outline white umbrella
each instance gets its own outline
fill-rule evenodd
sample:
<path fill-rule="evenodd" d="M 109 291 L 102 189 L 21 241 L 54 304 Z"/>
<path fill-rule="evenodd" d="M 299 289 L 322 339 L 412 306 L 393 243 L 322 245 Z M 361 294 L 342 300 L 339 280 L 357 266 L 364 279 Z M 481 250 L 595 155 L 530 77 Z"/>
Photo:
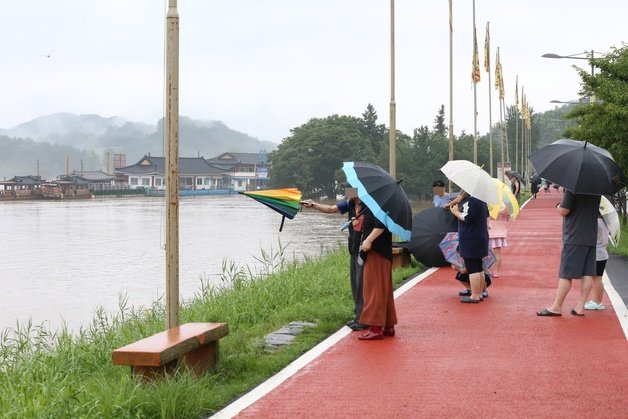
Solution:
<path fill-rule="evenodd" d="M 611 203 L 605 196 L 601 196 L 599 211 L 603 218 L 605 223 L 609 230 L 609 237 L 613 245 L 613 246 L 617 246 L 619 242 L 621 229 L 620 227 L 620 223 L 618 214 L 615 208 Z"/>
<path fill-rule="evenodd" d="M 495 204 L 499 203 L 499 190 L 498 186 L 490 175 L 480 167 L 467 160 L 453 160 L 447 162 L 440 170 L 453 182 L 470 195 L 488 204 Z"/>

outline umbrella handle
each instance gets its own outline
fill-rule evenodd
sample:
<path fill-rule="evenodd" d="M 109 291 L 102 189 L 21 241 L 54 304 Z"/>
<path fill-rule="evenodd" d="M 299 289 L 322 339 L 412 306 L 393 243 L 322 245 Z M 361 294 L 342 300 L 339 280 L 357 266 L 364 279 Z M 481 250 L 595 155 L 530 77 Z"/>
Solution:
<path fill-rule="evenodd" d="M 279 232 L 282 232 L 283 226 L 284 226 L 285 216 L 282 216 L 281 224 L 280 225 Z"/>

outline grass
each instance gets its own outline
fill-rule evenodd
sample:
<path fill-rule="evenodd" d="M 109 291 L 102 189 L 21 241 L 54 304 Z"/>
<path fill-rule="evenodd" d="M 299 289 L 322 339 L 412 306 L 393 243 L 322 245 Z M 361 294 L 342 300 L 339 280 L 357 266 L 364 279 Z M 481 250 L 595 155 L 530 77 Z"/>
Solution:
<path fill-rule="evenodd" d="M 0 409 L 4 418 L 180 418 L 190 418 L 208 416 L 280 370 L 303 353 L 339 329 L 351 315 L 352 303 L 348 277 L 348 251 L 343 245 L 339 250 L 300 262 L 284 263 L 283 248 L 275 255 L 263 254 L 261 258 L 267 268 L 253 274 L 248 268 L 229 263 L 223 265 L 223 286 L 213 286 L 203 283 L 193 299 L 181 305 L 180 322 L 227 322 L 231 333 L 220 341 L 221 357 L 217 369 L 197 379 L 184 370 L 152 383 L 145 383 L 132 377 L 128 367 L 114 366 L 111 361 L 112 350 L 163 330 L 165 322 L 164 303 L 157 300 L 150 309 L 137 310 L 129 306 L 125 298 L 120 298 L 118 315 L 110 315 L 98 308 L 90 325 L 73 334 L 64 329 L 55 334 L 41 326 L 26 324 L 5 331 L 0 338 Z M 305 329 L 292 344 L 277 350 L 268 350 L 263 343 L 264 336 L 294 320 L 304 320 L 316 323 L 316 327 Z M 395 270 L 393 275 L 396 286 L 419 270 L 419 264 Z"/>

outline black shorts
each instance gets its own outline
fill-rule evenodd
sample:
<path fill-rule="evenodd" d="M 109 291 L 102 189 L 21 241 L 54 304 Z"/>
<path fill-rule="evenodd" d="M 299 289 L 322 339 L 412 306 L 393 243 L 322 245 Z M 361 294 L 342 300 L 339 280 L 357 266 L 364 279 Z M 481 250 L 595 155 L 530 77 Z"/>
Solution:
<path fill-rule="evenodd" d="M 596 262 L 596 276 L 603 276 L 607 260 L 601 260 Z"/>
<path fill-rule="evenodd" d="M 470 274 L 483 272 L 482 259 L 467 258 L 463 258 L 467 272 Z"/>
<path fill-rule="evenodd" d="M 565 279 L 580 279 L 584 276 L 595 276 L 596 272 L 596 246 L 575 245 L 567 244 L 563 244 L 559 272 L 559 277 Z"/>

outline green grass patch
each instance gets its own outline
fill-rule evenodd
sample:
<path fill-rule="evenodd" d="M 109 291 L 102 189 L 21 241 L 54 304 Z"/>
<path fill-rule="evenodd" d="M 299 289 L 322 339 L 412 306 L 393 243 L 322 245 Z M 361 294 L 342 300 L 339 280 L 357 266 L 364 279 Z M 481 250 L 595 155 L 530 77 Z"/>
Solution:
<path fill-rule="evenodd" d="M 349 284 L 349 256 L 345 246 L 338 250 L 327 253 L 316 259 L 285 263 L 281 249 L 277 255 L 261 255 L 267 269 L 253 274 L 248 268 L 227 263 L 223 265 L 223 286 L 213 286 L 203 283 L 194 298 L 182 304 L 180 311 L 180 322 L 227 322 L 231 333 L 220 341 L 220 359 L 217 369 L 197 378 L 183 369 L 162 380 L 146 383 L 132 377 L 128 367 L 111 365 L 112 350 L 164 330 L 165 310 L 163 301 L 157 301 L 148 309 L 130 308 L 124 298 L 120 299 L 118 314 L 112 315 L 98 309 L 90 325 L 73 334 L 65 330 L 53 333 L 41 326 L 26 324 L 5 331 L 0 339 L 0 410 L 5 418 L 189 418 L 209 415 L 279 371 L 289 363 L 339 329 L 351 315 L 353 306 Z M 264 346 L 264 336 L 295 320 L 314 322 L 318 326 L 305 329 L 292 344 L 273 351 Z M 412 266 L 395 270 L 393 275 L 396 286 L 420 270 L 415 261 Z"/>

